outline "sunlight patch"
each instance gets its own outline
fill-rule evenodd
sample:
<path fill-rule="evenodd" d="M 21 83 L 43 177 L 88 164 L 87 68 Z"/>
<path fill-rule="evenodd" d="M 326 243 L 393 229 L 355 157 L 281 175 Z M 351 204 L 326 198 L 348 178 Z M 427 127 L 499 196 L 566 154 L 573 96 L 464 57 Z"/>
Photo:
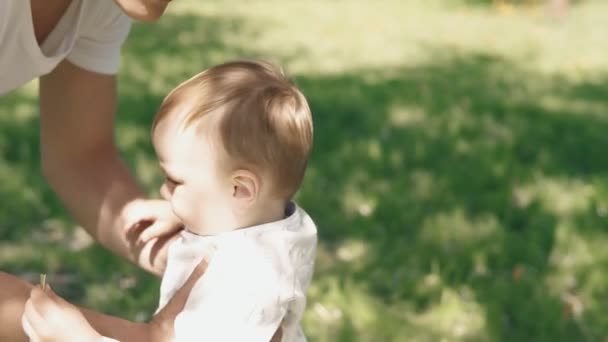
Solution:
<path fill-rule="evenodd" d="M 27 121 L 34 119 L 39 115 L 38 107 L 35 103 L 23 102 L 18 102 L 15 106 L 11 113 L 11 120 L 15 120 L 19 122 L 27 123 Z"/>
<path fill-rule="evenodd" d="M 533 183 L 515 187 L 513 191 L 513 196 L 515 201 L 518 206 L 523 207 L 527 206 L 534 198 L 539 199 L 545 208 L 552 213 L 559 216 L 566 216 L 571 215 L 588 210 L 591 201 L 595 194 L 595 191 L 593 186 L 580 180 L 564 179 L 554 179 L 541 176 L 537 176 Z"/>
<path fill-rule="evenodd" d="M 368 246 L 363 241 L 357 240 L 347 240 L 340 245 L 336 250 L 336 254 L 339 260 L 349 262 L 357 260 L 361 260 L 368 252 Z"/>
<path fill-rule="evenodd" d="M 589 266 L 594 263 L 594 255 L 590 241 L 579 233 L 569 224 L 565 224 L 561 223 L 556 229 L 554 246 L 549 259 L 552 266 L 562 270 L 573 270 L 580 267 Z"/>
<path fill-rule="evenodd" d="M 123 148 L 137 148 L 142 142 L 147 144 L 150 140 L 150 131 L 149 127 L 138 127 L 134 125 L 122 125 L 117 128 L 117 143 Z"/>
<path fill-rule="evenodd" d="M 545 281 L 545 285 L 551 294 L 561 299 L 565 315 L 577 317 L 583 314 L 588 307 L 596 304 L 598 294 L 606 291 L 608 280 L 605 275 L 606 270 L 605 266 L 608 262 L 608 251 L 605 247 L 608 243 L 608 238 L 603 234 L 593 234 L 589 236 L 580 233 L 575 222 L 558 225 L 556 230 L 554 247 L 551 252 L 549 260 L 552 269 Z"/>
<path fill-rule="evenodd" d="M 378 140 L 373 139 L 375 140 L 370 140 L 367 145 L 367 149 L 368 155 L 370 159 L 376 161 L 380 160 L 383 154 L 383 150 Z"/>
<path fill-rule="evenodd" d="M 12 242 L 4 242 L 0 244 L 0 262 L 5 264 L 27 260 L 34 259 L 39 256 L 39 251 L 34 247 L 32 243 L 19 244 L 11 241 Z"/>
<path fill-rule="evenodd" d="M 18 88 L 9 94 L 9 96 L 17 95 L 17 96 L 26 98 L 28 100 L 37 101 L 38 97 L 39 84 L 39 80 L 36 78 Z M 1 95 L 4 96 L 6 95 Z"/>
<path fill-rule="evenodd" d="M 19 165 L 3 160 L 0 156 L 0 191 L 6 196 L 10 196 L 11 201 L 3 201 L 2 209 L 0 207 L 0 218 L 3 224 L 9 223 L 19 215 L 31 216 L 35 213 L 45 212 L 47 208 L 41 197 L 40 189 L 33 187 L 31 181 L 26 173 L 21 169 L 26 165 Z M 0 152 L 3 152 L 1 146 L 0 144 Z M 7 213 L 6 217 L 2 216 Z"/>
<path fill-rule="evenodd" d="M 409 190 L 417 199 L 422 200 L 426 200 L 432 198 L 433 194 L 437 193 L 438 183 L 434 179 L 432 173 L 427 170 L 421 169 L 415 169 L 410 172 L 410 179 L 411 187 Z"/>
<path fill-rule="evenodd" d="M 389 122 L 393 127 L 400 128 L 419 125 L 425 121 L 427 117 L 427 114 L 421 108 L 412 106 L 407 107 L 403 105 L 394 105 L 393 108 L 389 109 Z"/>
<path fill-rule="evenodd" d="M 345 191 L 343 198 L 343 205 L 346 212 L 351 215 L 359 215 L 364 217 L 368 217 L 372 215 L 376 209 L 377 203 L 377 199 L 369 195 L 364 193 L 360 190 L 353 186 L 349 186 Z"/>
<path fill-rule="evenodd" d="M 429 310 L 421 315 L 412 315 L 412 320 L 419 326 L 437 331 L 443 336 L 459 339 L 487 337 L 485 312 L 480 304 L 473 297 L 472 292 L 467 286 L 459 291 L 450 288 L 446 288 L 442 291 L 440 302 Z"/>
<path fill-rule="evenodd" d="M 574 116 L 582 116 L 601 119 L 605 119 L 608 118 L 608 106 L 606 106 L 605 102 L 595 101 L 589 101 L 582 99 L 565 98 L 554 94 L 547 94 L 539 99 L 540 104 L 542 105 L 547 112 L 564 113 Z"/>
<path fill-rule="evenodd" d="M 498 238 L 501 232 L 499 223 L 495 217 L 489 215 L 472 219 L 467 216 L 462 209 L 457 209 L 450 212 L 439 213 L 429 218 L 423 225 L 421 233 L 421 238 L 426 241 L 439 244 L 447 249 L 451 248 L 453 244 L 463 245 L 476 243 L 482 241 L 487 241 Z"/>
<path fill-rule="evenodd" d="M 112 283 L 102 283 L 98 284 L 88 284 L 86 293 L 85 302 L 86 305 L 94 307 L 102 308 L 109 303 L 113 301 L 115 302 L 124 296 L 124 290 L 117 287 Z"/>
<path fill-rule="evenodd" d="M 311 310 L 305 311 L 304 321 L 309 322 L 307 325 L 319 329 L 332 329 L 339 325 L 343 315 L 342 307 L 348 302 L 344 297 L 346 293 L 340 286 L 338 279 L 333 276 L 326 276 L 313 282 L 310 287 L 308 293 L 308 306 Z"/>
<path fill-rule="evenodd" d="M 408 340 L 428 340 L 432 337 L 436 336 L 435 329 L 419 329 L 410 322 L 407 314 L 414 309 L 406 302 L 400 302 L 393 305 L 387 303 L 371 294 L 367 288 L 363 285 L 333 276 L 326 276 L 312 283 L 309 295 L 308 309 L 304 315 L 303 324 L 306 328 L 306 334 L 317 339 L 331 341 L 343 340 L 348 341 L 362 341 L 385 340 L 389 337 L 408 336 Z"/>

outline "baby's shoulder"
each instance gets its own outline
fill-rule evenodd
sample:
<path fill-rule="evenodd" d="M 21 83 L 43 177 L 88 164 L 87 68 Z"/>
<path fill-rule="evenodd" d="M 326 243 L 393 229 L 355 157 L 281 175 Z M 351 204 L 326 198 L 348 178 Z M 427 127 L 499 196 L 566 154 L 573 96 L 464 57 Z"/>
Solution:
<path fill-rule="evenodd" d="M 242 237 L 221 243 L 217 248 L 216 255 L 226 267 L 238 269 L 245 269 L 257 272 L 266 272 L 264 273 L 274 272 L 273 264 L 280 258 L 282 253 L 278 241 L 261 240 L 244 236 L 240 236 Z"/>

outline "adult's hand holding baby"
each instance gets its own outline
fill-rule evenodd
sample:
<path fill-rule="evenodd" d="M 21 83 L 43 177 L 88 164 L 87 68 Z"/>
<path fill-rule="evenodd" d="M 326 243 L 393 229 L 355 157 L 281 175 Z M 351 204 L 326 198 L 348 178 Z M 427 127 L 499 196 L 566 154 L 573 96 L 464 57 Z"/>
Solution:
<path fill-rule="evenodd" d="M 150 199 L 145 200 L 141 199 L 132 202 L 125 207 L 124 212 L 124 227 L 127 241 L 129 243 L 132 255 L 136 258 L 137 263 L 145 269 L 149 270 L 158 275 L 163 274 L 166 261 L 166 247 L 170 241 L 176 237 L 179 231 L 183 229 L 183 225 L 179 219 L 175 216 L 169 202 L 164 200 Z"/>
<path fill-rule="evenodd" d="M 138 244 L 144 244 L 155 238 L 161 237 L 174 234 L 183 228 L 183 224 L 175 215 L 168 201 L 159 199 L 150 199 L 146 200 L 137 200 L 127 206 L 126 211 L 127 218 L 125 228 L 128 234 L 131 238 L 135 238 L 134 242 Z"/>
<path fill-rule="evenodd" d="M 150 342 L 165 342 L 172 341 L 174 336 L 174 322 L 176 317 L 183 309 L 186 303 L 192 289 L 201 276 L 204 274 L 208 266 L 209 259 L 205 258 L 199 264 L 192 272 L 184 284 L 171 299 L 153 318 L 150 323 L 151 332 Z"/>

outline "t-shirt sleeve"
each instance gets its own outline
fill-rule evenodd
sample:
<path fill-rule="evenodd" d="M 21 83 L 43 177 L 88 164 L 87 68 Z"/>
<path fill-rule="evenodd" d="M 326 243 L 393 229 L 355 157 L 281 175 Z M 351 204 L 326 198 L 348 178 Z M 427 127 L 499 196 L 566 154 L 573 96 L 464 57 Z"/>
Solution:
<path fill-rule="evenodd" d="M 220 276 L 215 279 L 202 277 L 192 290 L 183 311 L 176 318 L 174 326 L 175 336 L 175 342 L 199 342 L 234 341 L 269 342 L 279 326 L 287 310 L 287 304 L 281 299 L 279 285 L 274 275 L 255 269 L 241 271 L 245 274 L 239 274 L 235 276 Z M 226 269 L 218 267 L 218 271 Z"/>
<path fill-rule="evenodd" d="M 67 56 L 67 60 L 84 69 L 95 72 L 105 74 L 115 74 L 119 66 L 121 48 L 128 35 L 131 25 L 131 19 L 123 13 L 116 7 L 111 7 L 99 8 L 92 6 L 87 14 L 81 18 L 81 31 L 72 50 Z M 103 3 L 112 6 L 116 6 L 110 1 L 91 2 L 99 6 Z"/>

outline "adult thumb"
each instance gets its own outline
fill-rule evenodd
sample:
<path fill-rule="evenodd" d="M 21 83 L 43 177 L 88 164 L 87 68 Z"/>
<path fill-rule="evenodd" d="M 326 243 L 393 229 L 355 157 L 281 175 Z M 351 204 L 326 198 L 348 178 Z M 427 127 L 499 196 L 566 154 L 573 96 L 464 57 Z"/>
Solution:
<path fill-rule="evenodd" d="M 203 275 L 206 272 L 209 262 L 207 257 L 204 257 L 198 265 L 194 269 L 184 284 L 176 293 L 173 298 L 175 307 L 178 311 L 184 310 L 183 309 L 192 289 L 197 282 Z"/>
<path fill-rule="evenodd" d="M 163 320 L 168 320 L 173 322 L 175 318 L 183 309 L 186 303 L 192 289 L 197 282 L 206 271 L 209 263 L 209 259 L 206 256 L 194 269 L 184 284 L 161 310 L 158 315 Z"/>

